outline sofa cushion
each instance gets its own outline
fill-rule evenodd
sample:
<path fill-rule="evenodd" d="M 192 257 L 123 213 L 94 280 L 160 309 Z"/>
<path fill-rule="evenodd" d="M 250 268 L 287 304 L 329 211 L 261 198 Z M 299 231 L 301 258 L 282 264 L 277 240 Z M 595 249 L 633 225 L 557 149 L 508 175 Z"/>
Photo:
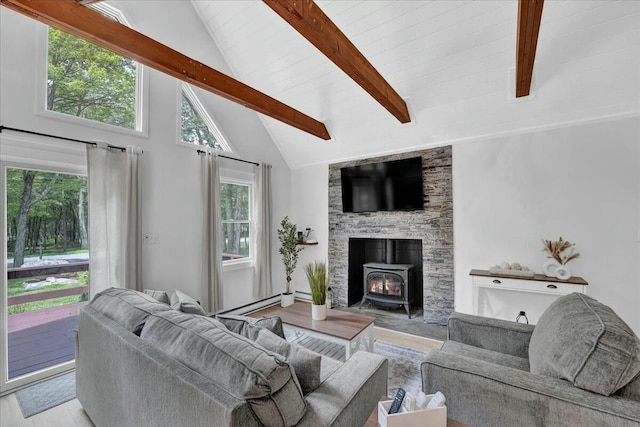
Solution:
<path fill-rule="evenodd" d="M 634 379 L 625 386 L 617 391 L 615 394 L 622 397 L 640 402 L 640 373 Z"/>
<path fill-rule="evenodd" d="M 255 342 L 231 332 L 217 320 L 208 317 L 191 315 L 172 310 L 149 317 L 140 336 L 195 371 L 208 378 L 235 398 L 246 400 L 260 422 L 266 426 L 292 426 L 299 422 L 306 410 L 306 403 L 292 367 L 284 357 L 267 350 Z"/>
<path fill-rule="evenodd" d="M 447 340 L 440 349 L 448 353 L 457 354 L 475 359 L 480 360 L 498 365 L 505 366 L 529 372 L 529 362 L 527 359 L 481 348 L 451 340 Z"/>
<path fill-rule="evenodd" d="M 246 324 L 242 331 L 242 335 L 256 342 L 268 350 L 276 353 L 286 358 L 293 366 L 304 395 L 306 395 L 314 390 L 320 385 L 321 363 L 322 356 L 319 354 L 298 345 L 290 343 L 269 330 L 259 326 L 250 324 Z"/>
<path fill-rule="evenodd" d="M 202 315 L 206 316 L 207 314 L 196 299 L 193 298 L 183 292 L 174 289 L 171 295 L 170 300 L 170 304 L 173 309 L 180 311 L 184 313 L 188 313 Z"/>
<path fill-rule="evenodd" d="M 246 325 L 255 325 L 267 329 L 282 338 L 285 338 L 281 319 L 276 316 L 270 317 L 254 318 L 246 316 L 234 315 L 216 315 L 215 318 L 225 325 L 232 332 L 245 336 L 247 335 L 243 331 Z"/>
<path fill-rule="evenodd" d="M 583 294 L 573 293 L 559 298 L 549 306 L 540 318 L 533 332 L 529 347 L 529 355 L 531 372 L 568 380 L 576 386 L 591 391 L 608 396 L 626 385 L 640 372 L 640 341 L 627 324 L 623 321 L 607 306 Z"/>
<path fill-rule="evenodd" d="M 170 299 L 169 295 L 166 291 L 145 289 L 143 292 L 148 295 L 160 302 L 170 305 Z"/>
<path fill-rule="evenodd" d="M 134 290 L 117 288 L 109 288 L 97 294 L 93 299 L 89 305 L 97 311 L 111 319 L 126 329 L 139 335 L 142 328 L 146 320 L 151 314 L 160 312 L 171 311 L 170 307 L 159 302 L 150 296 Z"/>

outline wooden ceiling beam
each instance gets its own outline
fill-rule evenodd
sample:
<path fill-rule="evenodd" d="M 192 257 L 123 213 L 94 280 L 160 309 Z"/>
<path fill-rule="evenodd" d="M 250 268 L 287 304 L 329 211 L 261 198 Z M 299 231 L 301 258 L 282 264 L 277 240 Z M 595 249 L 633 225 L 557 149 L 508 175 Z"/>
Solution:
<path fill-rule="evenodd" d="M 75 0 L 0 0 L 3 6 L 86 40 L 112 51 L 135 60 L 143 64 L 220 96 L 318 137 L 327 140 L 331 138 L 324 124 L 267 95 L 183 54 L 172 49 L 124 25 L 110 19 L 90 8 L 81 5 Z"/>
<path fill-rule="evenodd" d="M 411 121 L 408 109 L 405 102 L 400 96 L 355 46 L 317 5 L 311 0 L 263 0 L 266 4 L 348 75 L 403 124 Z"/>
<path fill-rule="evenodd" d="M 530 93 L 533 70 L 540 26 L 541 22 L 544 0 L 519 0 L 518 7 L 517 49 L 516 58 L 516 97 L 528 96 Z"/>

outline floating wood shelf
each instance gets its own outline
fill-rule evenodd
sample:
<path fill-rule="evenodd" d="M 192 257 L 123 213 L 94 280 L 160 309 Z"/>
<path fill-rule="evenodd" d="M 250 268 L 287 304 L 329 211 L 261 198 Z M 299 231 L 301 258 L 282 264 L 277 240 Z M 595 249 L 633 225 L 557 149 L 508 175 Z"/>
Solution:
<path fill-rule="evenodd" d="M 298 245 L 305 246 L 311 246 L 318 245 L 318 242 L 311 243 L 303 242 L 302 243 L 298 243 Z"/>

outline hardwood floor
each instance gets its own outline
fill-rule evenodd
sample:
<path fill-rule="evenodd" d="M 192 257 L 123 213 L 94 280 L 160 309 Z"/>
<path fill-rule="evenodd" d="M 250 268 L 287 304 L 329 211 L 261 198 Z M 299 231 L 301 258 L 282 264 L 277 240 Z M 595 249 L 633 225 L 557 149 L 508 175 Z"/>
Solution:
<path fill-rule="evenodd" d="M 0 398 L 0 424 L 4 427 L 93 427 L 94 425 L 81 407 L 80 403 L 77 398 L 51 409 L 26 419 L 24 419 L 20 408 L 14 393 Z"/>
<path fill-rule="evenodd" d="M 0 426 L 5 427 L 82 427 L 93 427 L 93 424 L 83 410 L 78 400 L 76 399 L 54 408 L 26 419 L 23 418 L 22 413 L 14 394 L 10 394 L 0 398 Z M 401 345 L 419 350 L 439 349 L 443 342 L 435 340 L 376 327 L 374 327 L 374 335 L 376 339 Z M 259 313 L 264 314 L 278 310 L 280 306 L 272 306 Z"/>
<path fill-rule="evenodd" d="M 374 335 L 375 339 L 400 345 L 416 349 L 421 351 L 438 349 L 442 346 L 443 342 L 438 340 L 390 330 L 374 326 Z"/>

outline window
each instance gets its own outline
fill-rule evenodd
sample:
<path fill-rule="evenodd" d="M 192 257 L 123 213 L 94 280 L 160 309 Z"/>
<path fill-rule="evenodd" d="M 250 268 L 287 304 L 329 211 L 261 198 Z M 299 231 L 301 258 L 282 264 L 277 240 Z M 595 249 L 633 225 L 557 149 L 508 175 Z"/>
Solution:
<path fill-rule="evenodd" d="M 138 89 L 139 85 L 140 66 L 135 61 L 97 46 L 89 42 L 54 28 L 49 28 L 48 35 L 47 83 L 46 104 L 47 110 L 128 129 L 139 130 L 141 126 Z M 92 7 L 110 18 L 127 25 L 123 15 L 116 9 L 105 4 L 93 4 Z"/>
<path fill-rule="evenodd" d="M 204 146 L 228 152 L 232 151 L 229 145 L 208 113 L 191 88 L 185 84 L 181 84 L 182 90 L 180 100 L 180 109 L 181 113 L 180 122 L 180 139 L 183 143 Z"/>
<path fill-rule="evenodd" d="M 222 214 L 223 246 L 223 261 L 234 261 L 249 258 L 251 257 L 251 205 L 252 189 L 250 184 L 236 181 L 225 181 L 224 178 L 221 182 L 220 198 Z"/>

